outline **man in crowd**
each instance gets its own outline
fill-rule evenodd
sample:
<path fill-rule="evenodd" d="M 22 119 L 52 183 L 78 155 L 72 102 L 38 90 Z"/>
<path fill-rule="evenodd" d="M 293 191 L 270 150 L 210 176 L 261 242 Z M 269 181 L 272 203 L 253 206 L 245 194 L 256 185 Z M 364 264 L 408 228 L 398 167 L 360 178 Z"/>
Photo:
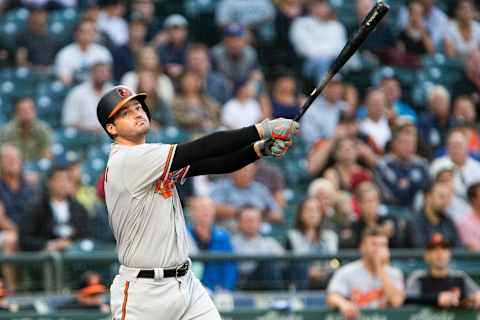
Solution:
<path fill-rule="evenodd" d="M 102 132 L 102 127 L 100 126 L 96 117 L 96 106 L 105 91 L 111 87 L 111 63 L 103 61 L 97 61 L 92 67 L 90 79 L 75 87 L 70 91 L 64 102 L 62 117 L 63 126 L 69 126 L 88 133 L 98 133 Z"/>
<path fill-rule="evenodd" d="M 403 207 L 407 209 L 413 206 L 414 199 L 418 192 L 423 190 L 428 183 L 430 179 L 427 162 L 416 155 L 417 145 L 417 131 L 414 125 L 407 120 L 399 119 L 394 131 L 391 143 L 391 153 L 385 156 L 376 168 L 376 172 L 380 179 L 382 187 L 383 196 L 387 203 Z"/>
<path fill-rule="evenodd" d="M 233 236 L 232 242 L 235 253 L 241 255 L 282 255 L 285 249 L 273 238 L 263 236 L 259 233 L 262 220 L 262 213 L 256 208 L 247 206 L 240 209 L 238 215 L 239 233 Z M 241 289 L 281 289 L 283 286 L 283 282 L 281 265 L 277 263 L 267 262 L 252 262 L 244 262 L 239 265 L 240 277 L 238 287 Z"/>
<path fill-rule="evenodd" d="M 435 181 L 426 188 L 424 195 L 424 208 L 414 216 L 407 229 L 409 242 L 410 246 L 417 248 L 425 248 L 433 235 L 439 233 L 455 247 L 461 247 L 461 242 L 453 221 L 449 218 L 446 212 L 451 200 L 451 191 L 447 183 Z"/>
<path fill-rule="evenodd" d="M 64 84 L 69 85 L 79 82 L 88 80 L 90 69 L 97 61 L 112 62 L 112 57 L 108 49 L 101 45 L 94 43 L 94 40 L 96 36 L 95 22 L 90 20 L 81 20 L 76 27 L 74 35 L 75 41 L 60 50 L 57 54 L 55 60 L 55 70 L 57 75 Z"/>
<path fill-rule="evenodd" d="M 459 233 L 464 245 L 469 249 L 476 252 L 480 252 L 480 182 L 476 182 L 469 186 L 467 193 L 468 199 L 472 210 L 462 216 L 459 220 L 457 224 Z"/>
<path fill-rule="evenodd" d="M 283 217 L 281 210 L 274 200 L 271 194 L 265 186 L 255 181 L 254 181 L 256 170 L 256 164 L 251 164 L 231 174 L 230 179 L 226 179 L 218 182 L 214 185 L 211 194 L 212 199 L 215 200 L 218 219 L 228 225 L 236 215 L 242 206 L 250 205 L 266 213 L 266 220 L 272 222 L 281 222 Z"/>
<path fill-rule="evenodd" d="M 391 130 L 389 124 L 389 116 L 387 108 L 387 102 L 385 94 L 381 89 L 375 89 L 368 92 L 365 99 L 365 103 L 367 111 L 367 117 L 360 122 L 359 127 L 361 132 L 369 136 L 380 150 L 384 150 L 387 143 L 391 138 Z"/>
<path fill-rule="evenodd" d="M 406 288 L 407 296 L 407 302 L 418 304 L 425 304 L 445 308 L 472 307 L 470 308 L 480 309 L 480 289 L 476 283 L 464 272 L 459 270 L 454 270 L 449 267 L 451 256 L 450 244 L 439 232 L 433 235 L 426 248 L 425 255 L 428 270 L 418 270 L 412 273 L 408 279 Z"/>
<path fill-rule="evenodd" d="M 193 253 L 203 252 L 224 253 L 228 254 L 233 252 L 230 235 L 227 231 L 215 225 L 215 206 L 212 200 L 208 197 L 194 197 L 189 200 L 189 213 L 192 220 L 192 224 L 189 228 Z M 237 279 L 237 267 L 235 263 L 231 262 L 223 262 L 221 263 L 204 263 L 201 279 L 202 284 L 213 291 L 218 290 L 234 290 Z"/>
<path fill-rule="evenodd" d="M 24 217 L 21 224 L 20 241 L 22 248 L 29 251 L 47 250 L 52 251 L 62 251 L 69 247 L 74 240 L 82 239 L 87 237 L 87 227 L 88 215 L 86 209 L 79 203 L 68 196 L 71 189 L 69 177 L 67 168 L 61 165 L 54 164 L 48 173 L 47 186 L 46 192 L 36 201 L 31 202 L 28 212 Z"/>
<path fill-rule="evenodd" d="M 0 144 L 6 143 L 10 143 L 16 146 L 20 151 L 25 161 L 34 161 L 43 158 L 51 158 L 51 149 L 53 138 L 53 132 L 47 123 L 37 119 L 34 101 L 29 97 L 20 97 L 15 103 L 15 117 L 0 130 Z"/>
<path fill-rule="evenodd" d="M 369 228 L 364 231 L 360 245 L 361 259 L 348 264 L 336 271 L 327 288 L 327 304 L 339 310 L 346 318 L 354 318 L 358 316 L 361 308 L 374 308 L 397 307 L 402 305 L 405 298 L 402 272 L 398 269 L 390 265 L 390 255 L 388 245 L 388 238 L 381 229 L 375 228 Z"/>
<path fill-rule="evenodd" d="M 453 196 L 455 203 L 455 208 L 448 209 L 450 217 L 456 221 L 461 218 L 463 214 L 467 213 L 470 209 L 467 199 L 467 189 L 472 183 L 480 181 L 480 162 L 469 156 L 468 145 L 468 141 L 464 131 L 460 129 L 454 129 L 448 133 L 447 142 L 447 155 L 436 159 L 432 164 L 430 168 L 432 172 L 438 172 L 440 168 L 451 166 L 453 169 Z"/>

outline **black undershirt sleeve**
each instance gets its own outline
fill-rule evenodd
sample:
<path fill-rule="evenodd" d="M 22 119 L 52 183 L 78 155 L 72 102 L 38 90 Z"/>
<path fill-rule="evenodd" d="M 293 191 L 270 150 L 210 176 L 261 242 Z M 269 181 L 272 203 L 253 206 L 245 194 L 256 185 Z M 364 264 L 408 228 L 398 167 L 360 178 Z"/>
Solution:
<path fill-rule="evenodd" d="M 260 137 L 256 128 L 254 125 L 240 129 L 216 132 L 201 138 L 185 143 L 177 145 L 177 146 L 171 167 L 171 172 L 206 159 L 219 157 L 233 153 L 250 145 L 254 142 L 260 140 Z M 189 171 L 193 170 L 191 167 Z"/>
<path fill-rule="evenodd" d="M 195 162 L 191 164 L 186 176 L 191 177 L 200 175 L 229 173 L 238 170 L 251 163 L 259 159 L 259 158 L 252 145 L 251 145 L 235 151 L 218 157 L 208 158 Z"/>

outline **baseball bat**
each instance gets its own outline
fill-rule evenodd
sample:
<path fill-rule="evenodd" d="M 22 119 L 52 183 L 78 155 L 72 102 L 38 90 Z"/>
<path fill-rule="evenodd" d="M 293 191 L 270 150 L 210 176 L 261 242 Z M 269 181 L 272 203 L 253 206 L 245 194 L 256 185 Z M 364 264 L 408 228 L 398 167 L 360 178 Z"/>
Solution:
<path fill-rule="evenodd" d="M 328 83 L 358 49 L 390 9 L 386 3 L 382 1 L 378 1 L 363 20 L 358 30 L 355 34 L 347 43 L 331 65 L 329 69 L 322 79 L 318 87 L 313 90 L 303 105 L 299 114 L 296 116 L 295 121 L 299 121 L 314 101 L 320 94 Z"/>

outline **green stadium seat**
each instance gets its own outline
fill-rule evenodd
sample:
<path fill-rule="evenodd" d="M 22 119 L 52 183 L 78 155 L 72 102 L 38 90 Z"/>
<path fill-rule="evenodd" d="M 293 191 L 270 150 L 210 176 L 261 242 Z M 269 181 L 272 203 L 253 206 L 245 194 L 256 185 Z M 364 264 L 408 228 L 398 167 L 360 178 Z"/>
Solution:
<path fill-rule="evenodd" d="M 185 10 L 185 14 L 189 16 L 197 16 L 195 15 L 214 13 L 217 6 L 221 0 L 185 0 L 184 5 Z"/>
<path fill-rule="evenodd" d="M 49 16 L 48 23 L 48 28 L 52 35 L 54 35 L 57 39 L 65 41 L 65 40 L 69 40 L 72 36 L 75 26 L 79 19 L 79 15 L 78 12 L 71 8 L 66 9 L 53 11 Z"/>
<path fill-rule="evenodd" d="M 80 153 L 85 154 L 90 147 L 94 145 L 98 144 L 98 138 L 93 134 L 83 132 L 71 127 L 58 129 L 55 133 L 55 141 L 59 143 L 64 147 L 65 151 L 75 151 Z"/>

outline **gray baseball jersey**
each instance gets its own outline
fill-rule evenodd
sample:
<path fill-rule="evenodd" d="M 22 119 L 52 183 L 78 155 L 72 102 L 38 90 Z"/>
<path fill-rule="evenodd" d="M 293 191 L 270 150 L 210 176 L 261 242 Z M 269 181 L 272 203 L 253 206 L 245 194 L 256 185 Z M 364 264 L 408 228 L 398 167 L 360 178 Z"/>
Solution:
<path fill-rule="evenodd" d="M 105 176 L 105 192 L 109 221 L 116 239 L 119 263 L 128 267 L 149 269 L 174 267 L 184 263 L 188 258 L 188 249 L 187 232 L 182 209 L 175 183 L 182 181 L 188 171 L 188 167 L 170 173 L 171 164 L 177 145 L 157 144 L 144 144 L 132 146 L 121 145 L 113 143 L 110 153 Z"/>

